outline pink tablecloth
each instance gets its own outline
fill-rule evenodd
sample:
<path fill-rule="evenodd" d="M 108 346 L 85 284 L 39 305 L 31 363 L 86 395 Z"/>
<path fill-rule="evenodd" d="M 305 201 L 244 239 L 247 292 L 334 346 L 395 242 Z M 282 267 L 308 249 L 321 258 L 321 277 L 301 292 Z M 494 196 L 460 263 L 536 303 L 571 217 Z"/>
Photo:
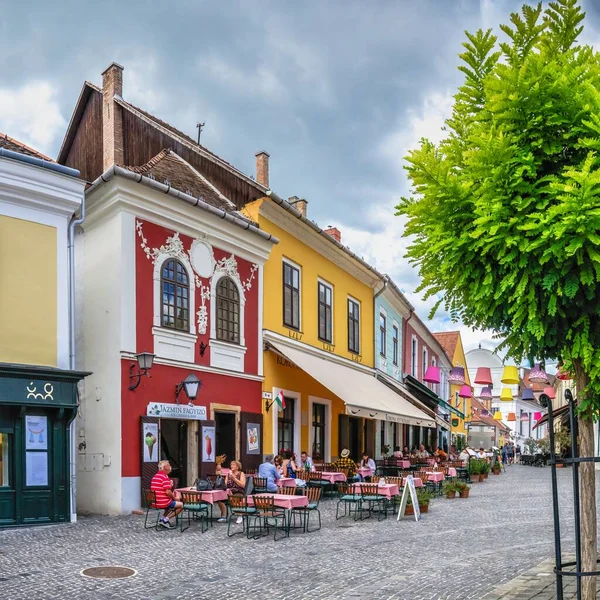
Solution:
<path fill-rule="evenodd" d="M 368 468 L 360 468 L 356 471 L 363 477 L 371 477 L 373 474 L 373 470 Z"/>
<path fill-rule="evenodd" d="M 296 479 L 292 478 L 283 477 L 276 481 L 276 485 L 279 487 L 296 487 Z"/>
<path fill-rule="evenodd" d="M 457 473 L 456 468 L 452 467 L 451 466 L 448 470 L 448 476 L 451 477 L 457 477 Z"/>
<path fill-rule="evenodd" d="M 436 482 L 440 482 L 444 481 L 445 477 L 443 472 L 438 471 L 436 472 L 427 472 L 429 482 L 430 481 Z"/>
<path fill-rule="evenodd" d="M 216 502 L 227 500 L 228 495 L 227 490 L 212 490 L 199 492 L 193 488 L 180 488 L 175 491 L 182 492 L 190 492 L 201 497 L 201 501 L 212 505 Z"/>
<path fill-rule="evenodd" d="M 405 469 L 409 469 L 411 465 L 410 460 L 397 460 L 396 464 L 397 464 L 398 467 Z"/>
<path fill-rule="evenodd" d="M 413 478 L 414 484 L 416 488 L 424 487 L 421 478 Z"/>
<path fill-rule="evenodd" d="M 386 484 L 382 485 L 377 485 L 378 493 L 390 498 L 399 494 L 399 489 L 398 485 L 394 484 Z M 358 491 L 364 485 L 374 485 L 372 484 L 355 483 L 354 488 Z"/>
<path fill-rule="evenodd" d="M 331 483 L 342 482 L 346 481 L 346 477 L 343 473 L 337 472 L 327 472 L 323 471 L 322 476 L 323 480 L 329 481 Z"/>
<path fill-rule="evenodd" d="M 255 494 L 255 497 L 264 497 L 273 496 L 275 506 L 289 510 L 293 508 L 299 508 L 308 506 L 308 497 L 306 496 L 275 494 Z M 254 503 L 253 497 L 249 495 L 248 500 L 248 505 L 253 507 Z"/>

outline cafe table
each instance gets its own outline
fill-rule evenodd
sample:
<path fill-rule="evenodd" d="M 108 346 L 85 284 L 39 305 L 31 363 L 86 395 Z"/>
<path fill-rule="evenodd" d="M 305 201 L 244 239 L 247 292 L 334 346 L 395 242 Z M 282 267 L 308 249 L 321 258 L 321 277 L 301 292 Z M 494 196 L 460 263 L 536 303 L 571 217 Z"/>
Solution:
<path fill-rule="evenodd" d="M 329 472 L 325 471 L 321 473 L 322 479 L 327 481 L 332 484 L 339 482 L 346 482 L 346 477 L 343 473 L 339 472 Z"/>
<path fill-rule="evenodd" d="M 359 468 L 357 471 L 358 474 L 365 478 L 367 477 L 371 477 L 372 476 L 374 472 L 372 469 L 368 468 Z"/>
<path fill-rule="evenodd" d="M 456 468 L 452 467 L 451 467 L 449 468 L 448 469 L 448 477 L 457 477 L 457 473 Z"/>
<path fill-rule="evenodd" d="M 278 487 L 295 487 L 297 486 L 296 481 L 296 479 L 287 477 L 281 477 L 280 479 L 275 482 Z"/>
<path fill-rule="evenodd" d="M 396 466 L 403 469 L 409 469 L 411 466 L 410 460 L 406 460 L 398 459 L 396 462 Z"/>
<path fill-rule="evenodd" d="M 384 496 L 389 499 L 395 496 L 399 495 L 399 489 L 398 485 L 394 484 L 383 484 L 377 485 L 378 491 L 378 493 Z M 375 485 L 377 484 L 367 484 L 360 482 L 362 483 L 355 483 L 353 486 L 355 491 L 360 491 L 363 485 Z"/>
<path fill-rule="evenodd" d="M 263 493 L 259 494 L 255 494 L 247 497 L 248 506 L 254 506 L 254 497 L 273 497 L 275 506 L 289 510 L 296 508 L 304 508 L 308 506 L 308 496 L 300 495 L 289 495 L 272 493 Z"/>
<path fill-rule="evenodd" d="M 439 471 L 434 471 L 436 472 L 427 472 L 428 477 L 428 481 L 431 481 L 437 483 L 444 481 L 445 477 L 443 472 Z"/>
<path fill-rule="evenodd" d="M 194 487 L 188 487 L 186 488 L 179 488 L 174 491 L 179 492 L 190 492 L 200 496 L 201 500 L 204 502 L 212 505 L 216 502 L 223 501 L 227 500 L 228 494 L 228 490 L 213 490 L 199 491 Z"/>

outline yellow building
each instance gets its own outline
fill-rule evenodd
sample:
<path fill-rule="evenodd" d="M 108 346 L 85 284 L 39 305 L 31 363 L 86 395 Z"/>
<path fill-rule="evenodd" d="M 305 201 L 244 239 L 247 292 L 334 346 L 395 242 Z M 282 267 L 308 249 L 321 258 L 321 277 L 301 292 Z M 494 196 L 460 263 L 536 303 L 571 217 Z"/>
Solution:
<path fill-rule="evenodd" d="M 68 259 L 69 224 L 82 202 L 85 182 L 78 178 L 78 172 L 55 164 L 50 159 L 4 134 L 0 134 L 0 272 L 3 276 L 0 291 L 0 527 L 73 520 L 75 509 L 73 487 L 74 480 L 75 440 L 69 431 L 77 411 L 76 383 L 83 375 L 72 370 L 69 302 L 70 282 Z"/>
<path fill-rule="evenodd" d="M 306 201 L 293 198 L 288 202 L 269 191 L 266 197 L 245 206 L 244 212 L 263 229 L 280 239 L 264 268 L 264 317 L 263 452 L 267 454 L 289 449 L 298 455 L 305 450 L 316 459 L 327 461 L 336 459 L 342 448 L 349 447 L 352 459 L 359 460 L 363 449 L 374 452 L 377 419 L 401 422 L 427 421 L 431 419 L 376 378 L 374 366 L 374 293 L 383 283 L 383 276 L 341 244 L 341 234 L 337 229 L 323 230 L 306 218 Z M 266 158 L 258 155 L 259 178 L 260 182 L 260 161 Z M 278 396 L 286 407 L 281 409 Z"/>
<path fill-rule="evenodd" d="M 451 443 L 459 448 L 464 448 L 467 443 L 468 431 L 464 423 L 469 421 L 472 411 L 471 398 L 459 398 L 459 392 L 462 385 L 451 385 L 449 403 L 463 415 L 464 419 L 455 412 L 451 415 Z M 451 359 L 453 367 L 464 367 L 465 383 L 470 386 L 472 385 L 470 380 L 461 336 L 459 331 L 435 333 L 434 335 L 444 349 L 446 353 Z"/>

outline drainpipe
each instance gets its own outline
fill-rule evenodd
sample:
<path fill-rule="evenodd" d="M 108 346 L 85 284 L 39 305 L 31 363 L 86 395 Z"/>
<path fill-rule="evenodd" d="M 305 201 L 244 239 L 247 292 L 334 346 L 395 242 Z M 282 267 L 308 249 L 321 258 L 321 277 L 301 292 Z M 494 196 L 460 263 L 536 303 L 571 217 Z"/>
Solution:
<path fill-rule="evenodd" d="M 413 316 L 415 312 L 415 308 L 411 307 L 409 316 L 407 319 L 403 319 L 402 328 L 403 337 L 402 338 L 402 360 L 403 372 L 405 367 L 404 354 L 404 346 L 406 342 L 407 338 L 407 325 L 410 320 Z M 404 445 L 409 446 L 410 451 L 410 446 L 408 438 L 410 436 L 406 435 L 407 439 L 403 440 L 404 441 Z M 436 431 L 437 429 L 437 423 L 436 425 Z"/>
<path fill-rule="evenodd" d="M 79 218 L 74 217 L 69 224 L 68 233 L 69 284 L 69 301 L 68 305 L 69 321 L 69 368 L 75 371 L 75 269 L 74 260 L 75 256 L 74 247 L 75 228 L 83 223 L 85 219 L 85 193 L 84 191 Z M 77 420 L 75 415 L 70 425 L 70 438 L 71 442 L 70 453 L 70 461 L 71 495 L 70 500 L 71 522 L 77 522 L 76 503 L 76 470 L 77 466 L 76 439 Z"/>

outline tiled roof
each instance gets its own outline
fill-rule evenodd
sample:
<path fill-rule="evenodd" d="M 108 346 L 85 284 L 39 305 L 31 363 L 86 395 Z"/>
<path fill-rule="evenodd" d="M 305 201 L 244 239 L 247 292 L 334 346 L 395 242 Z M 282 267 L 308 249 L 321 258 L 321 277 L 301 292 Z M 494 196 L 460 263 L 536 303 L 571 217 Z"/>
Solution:
<path fill-rule="evenodd" d="M 486 408 L 483 404 L 476 399 L 472 397 L 471 404 L 472 408 L 478 411 L 475 416 L 470 421 L 475 422 L 483 423 L 491 427 L 497 427 L 502 430 L 506 431 L 510 431 L 510 429 L 504 422 L 495 420 L 492 415 L 485 417 L 483 417 L 478 414 L 481 410 Z"/>
<path fill-rule="evenodd" d="M 460 332 L 456 331 L 449 332 L 445 332 L 433 333 L 433 335 L 441 345 L 452 362 L 454 359 L 454 355 L 458 341 L 460 336 Z"/>
<path fill-rule="evenodd" d="M 15 139 L 10 137 L 6 134 L 0 133 L 0 148 L 4 148 L 8 150 L 20 153 L 29 156 L 52 162 L 55 162 L 51 158 Z"/>
<path fill-rule="evenodd" d="M 123 166 L 128 170 L 145 176 L 170 186 L 193 197 L 200 198 L 205 202 L 215 207 L 228 212 L 235 212 L 236 206 L 193 167 L 171 150 L 163 149 L 162 151 L 142 166 Z"/>

